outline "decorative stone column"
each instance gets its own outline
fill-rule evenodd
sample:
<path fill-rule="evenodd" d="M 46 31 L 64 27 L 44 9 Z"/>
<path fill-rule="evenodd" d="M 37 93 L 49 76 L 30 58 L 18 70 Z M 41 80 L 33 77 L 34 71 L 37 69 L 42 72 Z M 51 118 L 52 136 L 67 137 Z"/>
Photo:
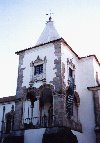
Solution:
<path fill-rule="evenodd" d="M 13 131 L 14 135 L 19 136 L 23 135 L 23 132 L 22 131 L 23 127 L 22 122 L 23 124 L 22 120 L 23 114 L 23 102 L 26 96 L 27 91 L 26 88 L 27 87 L 22 87 L 23 79 L 23 70 L 26 69 L 22 67 L 23 63 L 24 53 L 21 53 L 19 56 L 19 63 L 18 72 L 17 87 L 16 94 L 15 105 L 15 109 L 14 124 L 14 133 Z"/>

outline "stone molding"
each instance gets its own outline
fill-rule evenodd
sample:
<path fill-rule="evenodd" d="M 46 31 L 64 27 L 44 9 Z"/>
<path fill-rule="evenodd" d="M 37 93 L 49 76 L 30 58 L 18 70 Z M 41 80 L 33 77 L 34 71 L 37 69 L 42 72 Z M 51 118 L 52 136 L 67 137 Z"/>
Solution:
<path fill-rule="evenodd" d="M 34 85 L 34 82 L 38 82 L 41 81 L 46 82 L 46 66 L 47 60 L 45 55 L 44 59 L 41 59 L 38 55 L 36 60 L 31 62 L 30 64 L 31 70 L 31 81 L 29 83 L 30 85 Z M 35 66 L 43 64 L 43 73 L 42 73 L 38 75 L 34 75 L 34 70 Z"/>

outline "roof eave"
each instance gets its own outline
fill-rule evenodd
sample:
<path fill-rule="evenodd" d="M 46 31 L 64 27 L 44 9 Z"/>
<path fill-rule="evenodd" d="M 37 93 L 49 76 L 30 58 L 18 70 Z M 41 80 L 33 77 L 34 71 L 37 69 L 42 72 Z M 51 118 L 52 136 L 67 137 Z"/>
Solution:
<path fill-rule="evenodd" d="M 27 48 L 23 50 L 15 52 L 15 54 L 19 55 L 21 53 L 31 49 L 36 48 L 40 46 L 41 46 L 51 43 L 58 41 L 62 40 L 60 41 L 63 42 L 68 46 L 68 47 L 76 56 L 77 57 L 80 59 L 80 58 L 73 50 L 63 38 L 61 36 L 61 38 L 51 41 L 37 45 L 36 45 L 33 47 Z"/>
<path fill-rule="evenodd" d="M 64 42 L 68 47 L 76 56 L 79 60 L 81 58 L 79 57 L 77 53 L 76 55 L 76 53 L 68 44 L 63 38 L 61 38 L 62 42 Z"/>
<path fill-rule="evenodd" d="M 97 86 L 87 87 L 88 90 L 93 91 L 100 90 L 100 85 Z"/>
<path fill-rule="evenodd" d="M 14 102 L 15 100 L 15 96 L 10 96 L 6 97 L 0 98 L 0 104 L 3 103 Z"/>
<path fill-rule="evenodd" d="M 38 45 L 32 46 L 34 47 L 26 48 L 26 49 L 15 52 L 15 54 L 19 55 L 21 53 L 31 49 L 36 48 L 40 46 L 41 46 L 54 42 L 61 40 L 63 38 L 60 38 L 58 39 L 44 43 Z"/>
<path fill-rule="evenodd" d="M 97 62 L 99 65 L 100 67 L 100 63 L 98 59 L 95 54 L 91 54 L 93 55 L 89 55 L 84 57 L 80 57 L 80 59 L 91 57 L 94 57 Z"/>
<path fill-rule="evenodd" d="M 37 45 L 33 46 L 35 47 L 26 48 L 26 49 L 15 52 L 15 54 L 19 55 L 21 53 L 31 49 L 36 48 L 40 46 L 41 46 L 55 42 L 60 41 L 60 40 L 65 43 L 68 47 L 76 56 L 79 60 L 80 60 L 84 58 L 91 57 L 93 56 L 97 62 L 100 67 L 100 63 L 97 57 L 95 56 L 97 55 L 90 55 L 83 57 L 79 57 L 78 54 L 75 53 L 77 52 L 73 51 L 73 50 L 63 38 L 61 36 L 61 38 L 54 40 L 44 43 Z"/>

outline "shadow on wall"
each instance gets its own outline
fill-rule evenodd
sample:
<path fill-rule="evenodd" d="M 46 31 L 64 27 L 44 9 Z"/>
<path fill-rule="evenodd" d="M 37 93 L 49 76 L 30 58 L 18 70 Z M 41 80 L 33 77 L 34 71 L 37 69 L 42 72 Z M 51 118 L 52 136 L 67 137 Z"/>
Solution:
<path fill-rule="evenodd" d="M 2 143 L 24 143 L 24 136 L 8 136 L 4 138 L 3 139 L 1 142 Z"/>

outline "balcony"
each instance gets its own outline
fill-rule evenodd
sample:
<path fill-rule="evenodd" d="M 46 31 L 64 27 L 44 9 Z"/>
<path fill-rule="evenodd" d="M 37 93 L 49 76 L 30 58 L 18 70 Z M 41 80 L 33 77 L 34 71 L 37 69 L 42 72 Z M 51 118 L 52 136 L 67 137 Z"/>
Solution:
<path fill-rule="evenodd" d="M 56 119 L 54 115 L 51 117 L 49 117 L 45 115 L 41 117 L 25 118 L 24 123 L 24 127 L 25 129 L 36 128 L 45 128 L 52 127 L 56 126 Z"/>

